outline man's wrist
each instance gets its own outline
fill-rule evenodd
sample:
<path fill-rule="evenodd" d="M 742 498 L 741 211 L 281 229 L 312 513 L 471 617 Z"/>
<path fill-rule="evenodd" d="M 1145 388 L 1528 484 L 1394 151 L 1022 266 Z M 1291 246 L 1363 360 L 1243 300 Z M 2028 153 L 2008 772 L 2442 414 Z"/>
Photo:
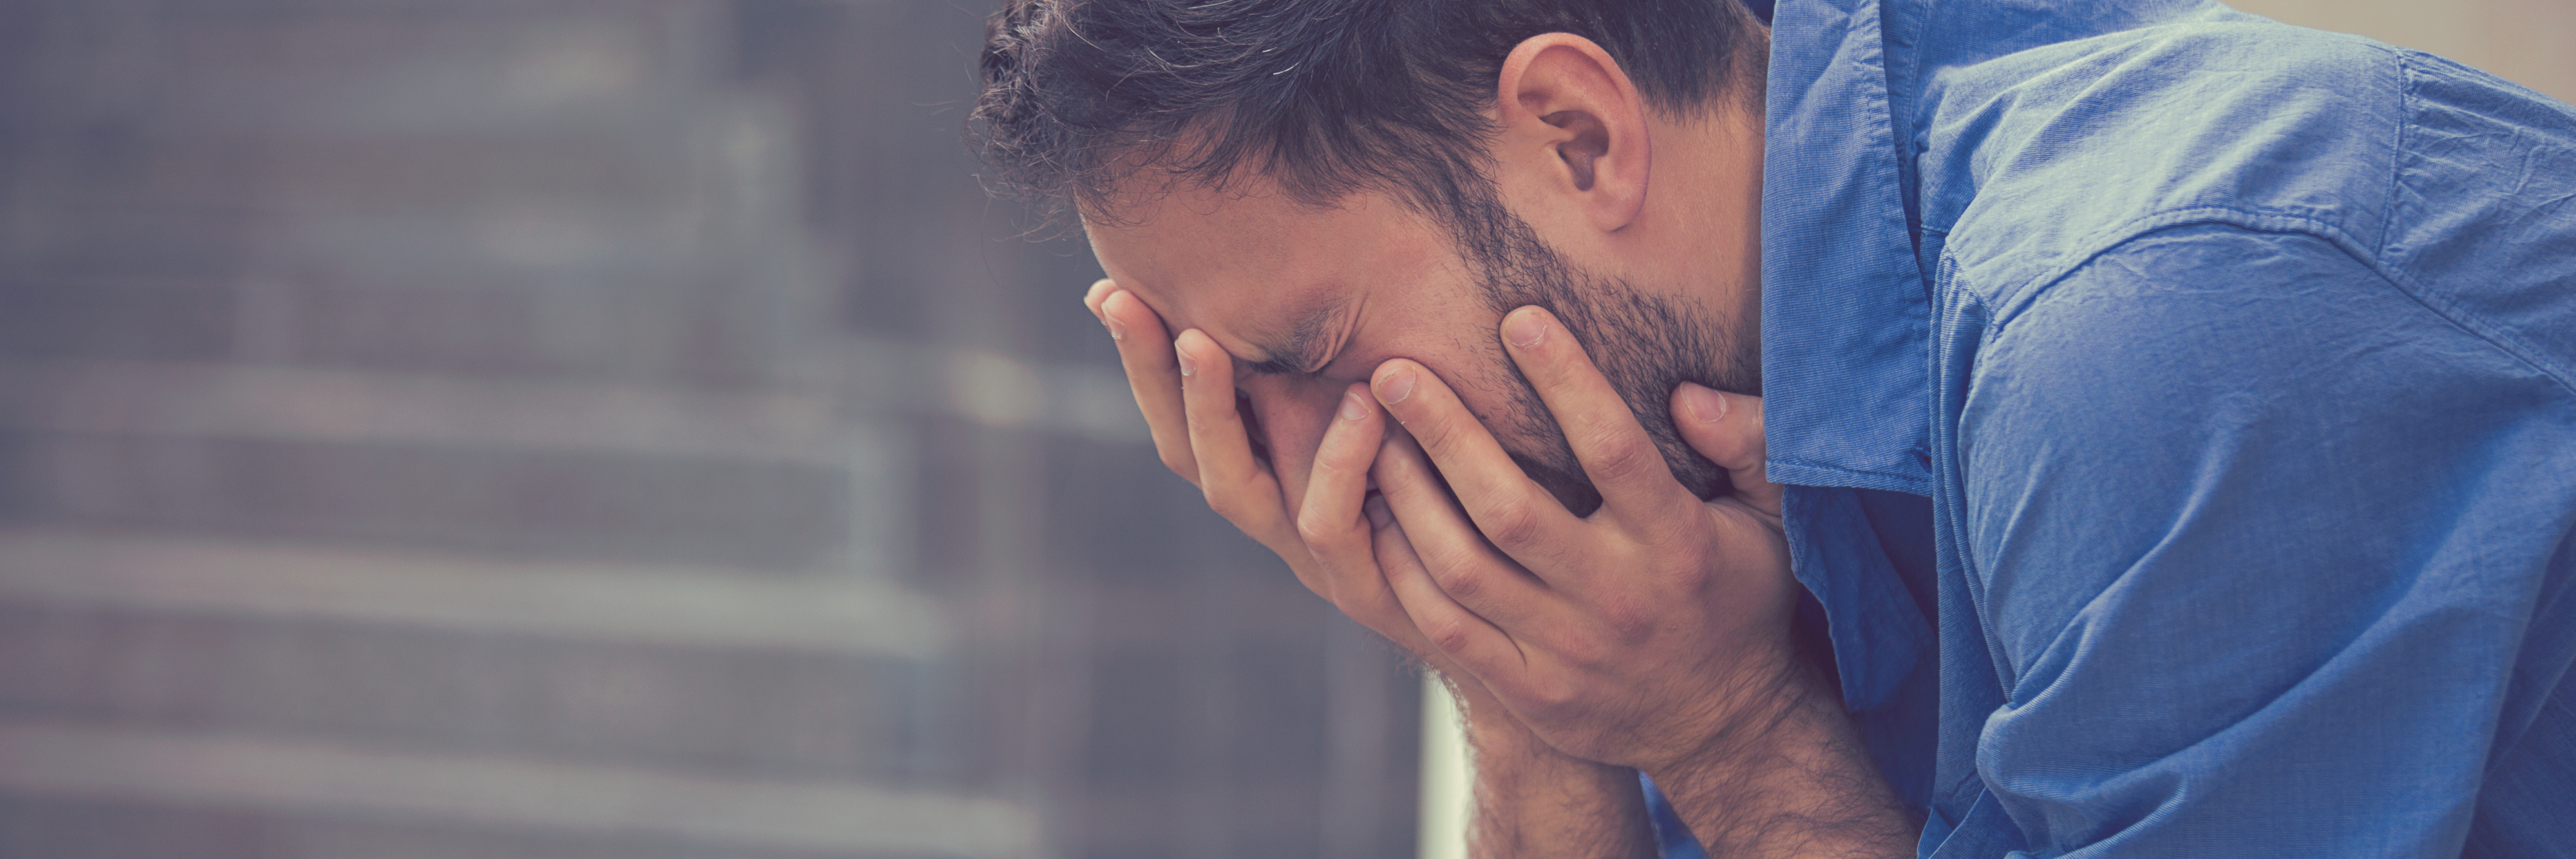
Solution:
<path fill-rule="evenodd" d="M 1465 732 L 1475 767 L 1474 815 L 1469 836 L 1470 856 L 1476 859 L 1650 859 L 1658 853 L 1635 770 L 1570 756 L 1544 742 L 1481 690 L 1452 685 L 1465 716 Z"/>
<path fill-rule="evenodd" d="M 1741 705 L 1725 716 L 1707 742 L 1688 755 L 1646 769 L 1711 855 L 1776 856 L 1911 856 L 1919 828 L 1868 757 L 1828 677 L 1815 666 L 1793 656 L 1760 673 L 1750 673 L 1739 687 Z"/>

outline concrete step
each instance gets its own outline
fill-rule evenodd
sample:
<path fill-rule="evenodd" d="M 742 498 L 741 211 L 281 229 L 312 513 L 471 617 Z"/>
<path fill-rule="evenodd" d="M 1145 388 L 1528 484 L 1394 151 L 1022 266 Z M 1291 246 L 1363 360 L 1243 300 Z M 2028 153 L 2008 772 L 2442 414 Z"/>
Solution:
<path fill-rule="evenodd" d="M 704 564 L 795 573 L 836 561 L 846 542 L 852 493 L 848 473 L 838 469 L 774 463 L 565 451 L 500 451 L 470 448 L 325 442 L 0 432 L 0 521 L 73 526 L 169 529 L 200 534 L 449 551 L 488 556 Z"/>
<path fill-rule="evenodd" d="M 549 376 L 740 385 L 767 381 L 780 372 L 798 346 L 811 340 L 820 321 L 788 290 L 759 283 L 680 278 L 678 271 L 621 283 L 557 282 L 546 287 L 461 285 L 383 286 L 203 277 L 17 276 L 0 283 L 0 357 L 291 361 L 400 371 Z"/>
<path fill-rule="evenodd" d="M 67 800 L 122 804 L 135 833 L 168 833 L 148 811 L 152 805 L 176 810 L 164 818 L 203 817 L 207 810 L 283 818 L 282 837 L 308 839 L 329 834 L 299 820 L 470 827 L 506 837 L 465 840 L 506 847 L 599 840 L 647 845 L 646 856 L 678 846 L 696 846 L 700 857 L 763 851 L 858 857 L 1016 857 L 1036 855 L 1039 831 L 1029 811 L 993 799 L 896 790 L 843 781 L 730 779 L 628 767 L 556 762 L 522 757 L 436 754 L 200 733 L 116 728 L 0 720 L 0 822 L 18 817 L 10 806 Z M 0 833 L 11 855 L 150 857 L 152 853 L 88 852 L 78 847 L 117 846 L 116 835 L 85 827 L 12 826 Z M 221 839 L 173 857 L 281 856 L 294 854 L 224 852 Z M 347 841 L 380 858 L 386 845 L 363 832 Z M 420 856 L 457 855 L 432 842 Z M 473 853 L 483 857 L 531 854 Z"/>
<path fill-rule="evenodd" d="M 839 415 L 836 400 L 822 395 L 350 372 L 272 366 L 143 362 L 0 362 L 0 505 L 0 522 L 182 530 L 201 534 L 467 552 L 486 556 L 696 564 L 791 573 L 862 568 L 879 575 L 905 535 L 871 522 L 884 511 L 854 507 L 858 499 L 901 497 L 903 435 Z"/>
<path fill-rule="evenodd" d="M 616 121 L 653 108 L 673 90 L 704 85 L 724 58 L 703 55 L 723 21 L 720 7 L 688 2 L 586 3 L 500 6 L 484 2 L 212 2 L 137 4 L 51 4 L 42 24 L 57 32 L 92 36 L 46 39 L 47 55 L 30 63 L 48 71 L 43 84 L 88 98 L 43 100 L 69 111 L 121 103 L 141 105 L 167 121 L 213 130 L 263 135 L 549 127 Z"/>
<path fill-rule="evenodd" d="M 579 451 L 831 467 L 847 466 L 860 449 L 896 442 L 889 430 L 841 416 L 830 394 L 788 389 L 713 389 L 604 381 L 385 372 L 284 364 L 91 360 L 0 360 L 0 429 L 31 433 L 140 437 L 256 439 L 536 451 Z"/>
<path fill-rule="evenodd" d="M 58 126 L 11 118 L 11 144 L 27 159 L 11 190 L 22 205 L 38 200 L 54 213 L 163 209 L 271 218 L 337 218 L 382 213 L 465 218 L 488 217 L 514 206 L 547 206 L 614 227 L 638 212 L 680 212 L 715 201 L 702 199 L 705 184 L 695 172 L 711 166 L 691 144 L 689 125 L 703 123 L 709 110 L 660 118 L 661 134 L 642 134 L 631 128 L 574 129 L 253 138 L 168 127 L 64 118 Z"/>
<path fill-rule="evenodd" d="M 231 247 L 241 258 L 274 268 L 335 262 L 455 266 L 518 264 L 536 275 L 568 265 L 654 267 L 740 250 L 761 255 L 805 241 L 796 221 L 803 186 L 792 153 L 797 124 L 788 108 L 771 97 L 690 93 L 655 101 L 657 113 L 622 123 L 589 127 L 247 137 L 170 125 L 165 118 L 11 118 L 4 137 L 9 147 L 6 251 L 8 258 L 62 266 L 119 251 L 132 256 L 209 260 L 202 247 Z M 117 240 L 97 248 L 80 242 L 103 231 Z"/>
<path fill-rule="evenodd" d="M 907 516 L 883 503 L 909 492 L 909 431 L 902 423 L 841 414 L 839 391 L 704 388 L 346 370 L 234 363 L 120 363 L 116 360 L 0 360 L 0 520 L 108 527 L 163 527 L 244 538 L 286 538 L 532 558 L 594 558 L 631 563 L 697 563 L 796 574 L 817 571 L 888 577 L 907 551 Z"/>
<path fill-rule="evenodd" d="M 961 715 L 935 679 L 950 671 L 951 635 L 941 606 L 898 586 L 855 579 L 770 581 L 722 571 L 478 562 L 453 558 L 115 534 L 16 529 L 0 532 L 0 653 L 0 715 L 339 742 L 450 753 L 497 753 L 676 769 L 738 777 L 855 779 L 888 782 L 952 779 Z"/>
<path fill-rule="evenodd" d="M 895 859 L 899 854 L 750 847 L 651 834 L 533 830 L 529 827 L 387 818 L 382 815 L 323 815 L 213 806 L 203 803 L 154 802 L 45 795 L 0 790 L 0 855 L 76 859 L 500 859 Z M 923 859 L 923 854 L 907 853 L 899 859 Z"/>
<path fill-rule="evenodd" d="M 518 561 L 181 536 L 146 532 L 0 527 L 0 599 L 22 606 L 343 624 L 383 623 L 435 632 L 503 634 L 696 650 L 751 650 L 870 660 L 933 660 L 948 652 L 951 633 L 938 604 L 886 579 L 858 573 L 780 578 L 763 572 L 694 567 Z"/>
<path fill-rule="evenodd" d="M 192 731 L 453 754 L 529 755 L 554 760 L 649 767 L 732 778 L 792 778 L 951 784 L 953 774 L 924 766 L 950 762 L 957 753 L 941 734 L 959 714 L 935 697 L 930 663 L 736 647 L 705 649 L 515 634 L 450 632 L 397 623 L 352 623 L 0 603 L 0 637 L 13 656 L 0 673 L 0 717 Z"/>
<path fill-rule="evenodd" d="M 828 274 L 788 225 L 752 217 L 724 197 L 765 194 L 772 183 L 737 182 L 720 175 L 679 175 L 695 186 L 681 199 L 604 200 L 573 194 L 524 194 L 497 187 L 458 187 L 453 207 L 365 210 L 365 187 L 349 188 L 342 198 L 292 200 L 264 210 L 262 196 L 300 194 L 285 180 L 205 192 L 238 198 L 218 205 L 91 199 L 89 184 L 13 189 L 0 238 L 0 264 L 18 277 L 199 277 L 247 272 L 303 282 L 379 288 L 467 287 L 540 289 L 574 286 L 651 293 L 676 287 L 747 296 L 783 291 L 816 292 L 812 278 Z"/>

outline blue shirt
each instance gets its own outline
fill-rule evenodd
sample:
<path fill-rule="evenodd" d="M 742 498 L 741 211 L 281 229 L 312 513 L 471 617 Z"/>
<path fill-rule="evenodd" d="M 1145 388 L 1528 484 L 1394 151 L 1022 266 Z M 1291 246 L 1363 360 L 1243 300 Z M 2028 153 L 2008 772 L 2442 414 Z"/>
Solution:
<path fill-rule="evenodd" d="M 1775 10 L 1765 172 L 1763 350 L 1770 476 L 1784 484 L 1793 566 L 1829 636 L 1845 700 L 1882 771 L 1925 820 L 1921 856 L 2576 856 L 2576 502 L 2576 109 L 2440 58 L 2183 0 L 1787 0 Z"/>

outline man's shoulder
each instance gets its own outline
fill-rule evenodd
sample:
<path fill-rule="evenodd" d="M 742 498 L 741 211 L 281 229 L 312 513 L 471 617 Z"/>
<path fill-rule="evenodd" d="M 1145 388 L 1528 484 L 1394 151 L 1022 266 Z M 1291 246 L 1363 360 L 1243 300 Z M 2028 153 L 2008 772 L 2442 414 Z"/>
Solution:
<path fill-rule="evenodd" d="M 2152 27 L 2053 45 L 1945 71 L 1928 104 L 1921 168 L 1926 239 L 1960 287 L 1997 306 L 2021 305 L 2105 251 L 2191 223 L 2314 237 L 2360 263 L 2353 289 L 2398 289 L 2458 326 L 2566 379 L 2576 379 L 2576 306 L 2563 285 L 2576 281 L 2576 109 L 2447 60 L 2362 39 L 2259 21 L 2228 20 Z"/>
<path fill-rule="evenodd" d="M 2380 242 L 2406 109 L 2402 55 L 2373 41 L 2259 21 L 2227 21 L 2160 25 L 2041 47 L 1937 73 L 1926 92 L 1920 160 L 1923 226 L 1972 281 L 2007 290 L 2043 280 L 2135 235 L 2192 220 L 2235 220 L 2253 226 L 2337 235 L 2361 246 Z"/>
<path fill-rule="evenodd" d="M 1918 111 L 1926 156 L 1963 147 L 1985 153 L 1988 179 L 2007 167 L 2055 167 L 2054 157 L 2112 148 L 2138 152 L 2183 150 L 2214 156 L 2248 142 L 2280 142 L 2283 134 L 2334 139 L 2374 123 L 2383 129 L 2404 120 L 2410 52 L 2362 37 L 2315 30 L 2240 14 L 2212 20 L 2175 21 L 2043 45 L 1995 57 L 1928 70 Z M 2007 153 L 2022 159 L 2008 164 L 1993 159 Z"/>

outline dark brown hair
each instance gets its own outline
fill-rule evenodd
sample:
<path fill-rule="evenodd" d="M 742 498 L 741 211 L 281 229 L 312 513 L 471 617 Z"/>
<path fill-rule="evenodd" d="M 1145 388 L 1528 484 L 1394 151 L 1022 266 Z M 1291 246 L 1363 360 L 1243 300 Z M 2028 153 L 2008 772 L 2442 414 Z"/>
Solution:
<path fill-rule="evenodd" d="M 1126 171 L 1148 165 L 1168 178 L 1222 187 L 1246 168 L 1272 179 L 1298 201 L 1321 206 L 1363 189 L 1385 191 L 1454 228 L 1487 215 L 1496 203 L 1486 175 L 1490 103 L 1502 61 L 1517 44 L 1535 35 L 1561 31 L 1591 39 L 1616 59 L 1654 109 L 1678 116 L 1702 112 L 1728 97 L 1758 110 L 1766 53 L 1763 27 L 1738 0 L 1012 0 L 990 19 L 981 61 L 983 88 L 972 118 L 995 187 L 1097 213 Z"/>

